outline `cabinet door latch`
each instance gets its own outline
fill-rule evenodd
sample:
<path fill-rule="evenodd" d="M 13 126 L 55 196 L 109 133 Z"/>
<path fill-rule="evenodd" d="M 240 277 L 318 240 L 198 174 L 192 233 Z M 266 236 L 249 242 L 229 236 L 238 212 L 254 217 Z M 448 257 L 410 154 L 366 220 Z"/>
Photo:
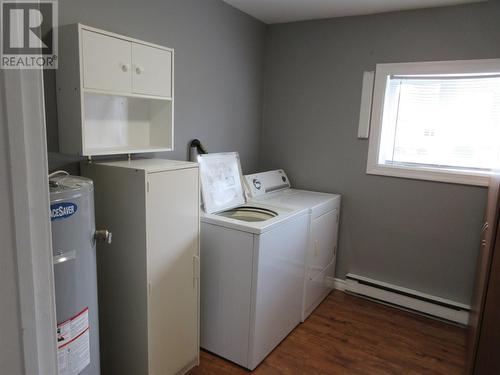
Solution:
<path fill-rule="evenodd" d="M 194 255 L 193 258 L 193 281 L 194 285 L 192 286 L 196 286 L 198 281 L 200 277 L 200 259 L 198 255 Z"/>

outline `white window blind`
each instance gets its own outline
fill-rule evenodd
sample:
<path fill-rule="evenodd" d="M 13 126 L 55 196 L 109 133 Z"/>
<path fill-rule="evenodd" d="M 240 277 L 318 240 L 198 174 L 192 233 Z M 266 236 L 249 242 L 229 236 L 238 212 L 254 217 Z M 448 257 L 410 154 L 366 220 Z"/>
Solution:
<path fill-rule="evenodd" d="M 477 74 L 473 75 L 444 75 L 440 76 L 388 75 L 385 95 L 378 164 L 400 166 L 477 171 L 484 171 L 492 168 L 500 153 L 500 75 Z"/>

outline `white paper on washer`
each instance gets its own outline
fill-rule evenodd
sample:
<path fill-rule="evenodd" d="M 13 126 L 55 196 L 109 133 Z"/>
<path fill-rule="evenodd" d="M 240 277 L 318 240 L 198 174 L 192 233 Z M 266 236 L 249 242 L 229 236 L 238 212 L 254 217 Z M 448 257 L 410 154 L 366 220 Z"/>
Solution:
<path fill-rule="evenodd" d="M 238 153 L 234 152 L 232 153 L 205 154 L 199 156 L 201 186 L 205 212 L 210 213 L 218 212 L 244 204 L 245 200 L 240 162 Z"/>

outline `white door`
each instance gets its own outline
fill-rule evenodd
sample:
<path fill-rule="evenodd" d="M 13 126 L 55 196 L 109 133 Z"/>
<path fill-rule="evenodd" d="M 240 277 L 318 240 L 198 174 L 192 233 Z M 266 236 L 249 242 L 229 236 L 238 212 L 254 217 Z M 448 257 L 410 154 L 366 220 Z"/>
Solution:
<path fill-rule="evenodd" d="M 147 175 L 149 190 L 147 197 L 147 229 L 148 257 L 147 261 L 149 289 L 148 316 L 149 358 L 149 373 L 154 375 L 175 374 L 189 365 L 197 362 L 199 349 L 198 334 L 199 282 L 198 278 L 199 232 L 199 180 L 197 168 L 153 173 Z"/>
<path fill-rule="evenodd" d="M 96 89 L 118 92 L 131 92 L 131 42 L 82 29 L 82 49 L 83 71 L 83 80 L 85 88 Z"/>
<path fill-rule="evenodd" d="M 132 65 L 133 70 L 132 77 L 134 93 L 143 94 L 166 97 L 172 97 L 172 52 L 140 44 L 132 43 Z"/>

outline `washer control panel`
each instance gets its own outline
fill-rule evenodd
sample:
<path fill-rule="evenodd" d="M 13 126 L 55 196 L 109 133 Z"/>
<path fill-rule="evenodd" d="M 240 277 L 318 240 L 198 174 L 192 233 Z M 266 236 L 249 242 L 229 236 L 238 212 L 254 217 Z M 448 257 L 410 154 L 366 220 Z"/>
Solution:
<path fill-rule="evenodd" d="M 291 187 L 289 180 L 283 169 L 276 170 L 270 171 L 247 175 L 244 176 L 245 185 L 247 196 L 251 198 L 257 197 L 273 192 L 286 189 Z"/>

